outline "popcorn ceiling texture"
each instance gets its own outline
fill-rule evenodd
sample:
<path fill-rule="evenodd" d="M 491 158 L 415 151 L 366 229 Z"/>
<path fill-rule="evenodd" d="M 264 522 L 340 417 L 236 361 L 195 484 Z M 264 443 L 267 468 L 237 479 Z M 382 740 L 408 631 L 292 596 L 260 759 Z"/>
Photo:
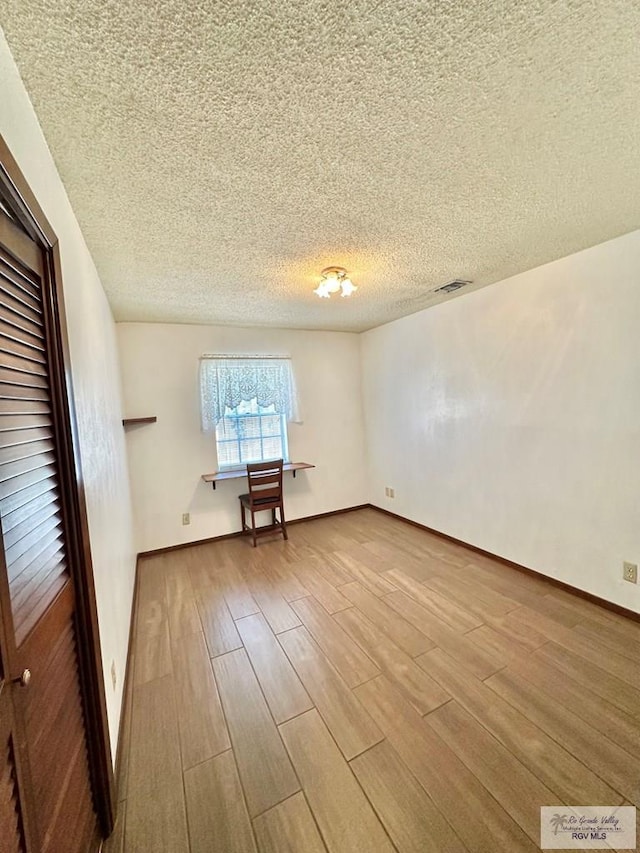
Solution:
<path fill-rule="evenodd" d="M 640 3 L 617 0 L 433 0 L 293 0 L 289 1 L 0 0 L 0 20 L 118 319 L 363 330 L 448 298 L 430 292 L 453 277 L 473 278 L 476 288 L 640 227 L 640 39 Z M 360 291 L 350 299 L 319 300 L 312 292 L 322 268 L 333 263 L 346 266 Z"/>

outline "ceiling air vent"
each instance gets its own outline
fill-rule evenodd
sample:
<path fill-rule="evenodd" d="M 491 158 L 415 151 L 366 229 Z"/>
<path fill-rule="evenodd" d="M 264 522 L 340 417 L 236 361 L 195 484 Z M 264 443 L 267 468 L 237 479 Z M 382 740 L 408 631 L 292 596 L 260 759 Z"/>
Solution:
<path fill-rule="evenodd" d="M 473 282 L 469 280 L 455 279 L 437 288 L 432 292 L 436 293 L 441 292 L 450 293 L 459 289 Z"/>

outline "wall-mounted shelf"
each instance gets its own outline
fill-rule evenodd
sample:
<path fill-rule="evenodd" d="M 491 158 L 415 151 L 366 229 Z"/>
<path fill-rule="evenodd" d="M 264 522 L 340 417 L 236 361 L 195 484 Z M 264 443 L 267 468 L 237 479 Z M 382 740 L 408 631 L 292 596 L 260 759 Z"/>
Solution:
<path fill-rule="evenodd" d="M 201 475 L 204 482 L 211 483 L 214 490 L 216 489 L 216 483 L 224 480 L 239 479 L 246 478 L 247 474 L 246 468 L 242 468 Z M 294 479 L 297 471 L 314 468 L 317 466 L 304 462 L 290 462 L 283 465 L 283 472 L 292 471 Z"/>
<path fill-rule="evenodd" d="M 156 416 L 151 417 L 129 418 L 121 420 L 124 427 L 139 424 L 145 424 L 154 423 L 158 420 Z"/>

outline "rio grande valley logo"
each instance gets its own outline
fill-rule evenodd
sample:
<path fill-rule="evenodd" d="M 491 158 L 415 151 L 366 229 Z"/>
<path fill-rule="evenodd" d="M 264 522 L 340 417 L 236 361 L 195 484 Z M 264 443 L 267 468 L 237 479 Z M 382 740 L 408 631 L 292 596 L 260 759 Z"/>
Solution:
<path fill-rule="evenodd" d="M 541 849 L 599 849 L 636 850 L 636 809 L 632 806 L 572 806 L 552 807 L 541 807 Z"/>

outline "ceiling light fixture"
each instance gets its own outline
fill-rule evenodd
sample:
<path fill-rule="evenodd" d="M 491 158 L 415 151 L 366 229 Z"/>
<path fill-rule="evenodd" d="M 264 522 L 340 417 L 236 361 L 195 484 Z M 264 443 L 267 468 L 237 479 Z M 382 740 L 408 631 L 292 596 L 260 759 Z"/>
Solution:
<path fill-rule="evenodd" d="M 331 294 L 341 292 L 341 297 L 348 297 L 358 289 L 347 276 L 346 268 L 335 266 L 324 268 L 321 273 L 322 279 L 317 288 L 313 292 L 322 298 L 330 298 Z"/>

